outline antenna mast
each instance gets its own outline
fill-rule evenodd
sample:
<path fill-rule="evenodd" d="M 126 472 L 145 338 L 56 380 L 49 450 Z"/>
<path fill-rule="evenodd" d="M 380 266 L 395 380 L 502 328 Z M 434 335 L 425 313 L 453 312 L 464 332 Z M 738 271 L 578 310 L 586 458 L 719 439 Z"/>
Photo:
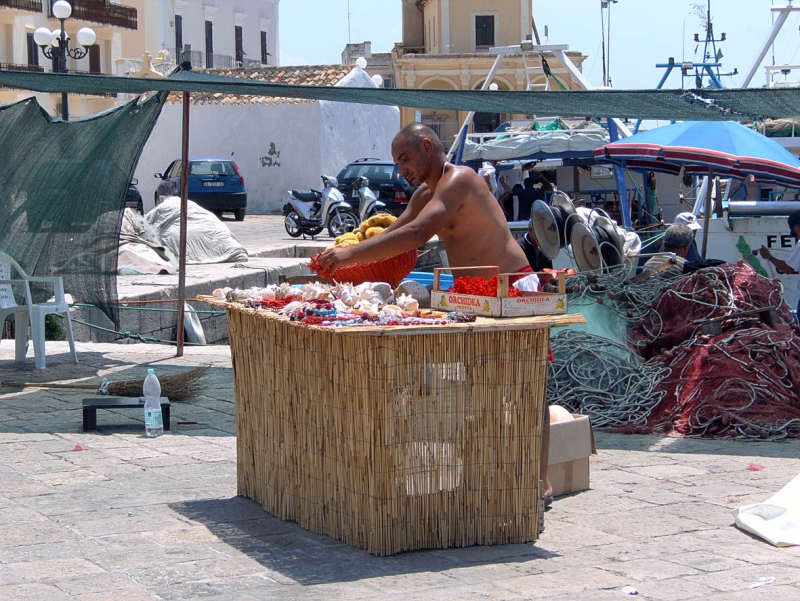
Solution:
<path fill-rule="evenodd" d="M 350 0 L 347 0 L 347 11 L 348 33 L 348 44 L 352 43 L 351 42 L 351 30 L 350 19 L 351 15 L 350 8 Z"/>

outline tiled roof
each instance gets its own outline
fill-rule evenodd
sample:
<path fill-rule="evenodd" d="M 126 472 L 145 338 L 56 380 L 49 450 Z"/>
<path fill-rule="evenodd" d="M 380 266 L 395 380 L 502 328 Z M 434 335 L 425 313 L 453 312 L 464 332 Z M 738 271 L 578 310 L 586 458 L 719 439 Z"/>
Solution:
<path fill-rule="evenodd" d="M 340 81 L 353 69 L 353 65 L 319 65 L 315 66 L 281 66 L 277 67 L 265 66 L 250 68 L 218 69 L 195 69 L 196 71 L 229 77 L 234 77 L 264 82 L 300 85 L 333 86 Z M 311 103 L 317 101 L 312 99 L 283 98 L 267 96 L 236 95 L 232 94 L 199 92 L 191 94 L 192 104 L 270 104 L 297 103 Z M 168 98 L 168 102 L 181 102 L 183 94 L 171 93 Z"/>

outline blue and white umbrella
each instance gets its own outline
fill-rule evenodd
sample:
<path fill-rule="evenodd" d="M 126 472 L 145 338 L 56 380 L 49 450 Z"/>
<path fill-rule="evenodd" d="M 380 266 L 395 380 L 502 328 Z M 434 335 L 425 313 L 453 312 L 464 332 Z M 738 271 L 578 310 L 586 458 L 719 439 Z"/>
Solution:
<path fill-rule="evenodd" d="M 775 141 L 736 122 L 704 122 L 684 122 L 658 128 L 607 144 L 595 150 L 594 155 L 598 162 L 608 162 L 620 165 L 629 169 L 655 171 L 676 174 L 682 172 L 695 175 L 707 175 L 711 169 L 715 175 L 743 179 L 751 175 L 758 181 L 782 183 L 791 186 L 800 186 L 800 160 Z"/>

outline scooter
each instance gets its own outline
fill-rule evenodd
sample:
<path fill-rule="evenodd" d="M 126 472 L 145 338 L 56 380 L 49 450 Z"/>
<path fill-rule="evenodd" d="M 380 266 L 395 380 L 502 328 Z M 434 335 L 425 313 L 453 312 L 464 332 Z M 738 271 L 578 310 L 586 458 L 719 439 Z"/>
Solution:
<path fill-rule="evenodd" d="M 358 217 L 350 204 L 346 202 L 343 194 L 339 191 L 337 178 L 325 175 L 321 175 L 324 189 L 299 190 L 295 189 L 289 191 L 290 199 L 283 207 L 284 223 L 287 233 L 292 237 L 298 237 L 307 235 L 313 237 L 319 234 L 327 227 L 329 235 L 334 238 L 359 227 Z"/>
<path fill-rule="evenodd" d="M 385 210 L 386 204 L 378 199 L 374 192 L 369 187 L 369 180 L 364 176 L 358 176 L 352 183 L 353 197 L 357 197 L 360 199 L 359 210 L 359 217 L 361 223 L 372 216 L 381 213 L 391 214 L 389 210 Z"/>

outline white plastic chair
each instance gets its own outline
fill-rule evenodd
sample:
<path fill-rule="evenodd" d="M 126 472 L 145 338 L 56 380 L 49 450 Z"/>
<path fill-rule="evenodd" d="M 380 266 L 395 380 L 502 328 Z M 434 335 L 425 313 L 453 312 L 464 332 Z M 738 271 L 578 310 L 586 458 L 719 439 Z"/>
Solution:
<path fill-rule="evenodd" d="M 5 272 L 10 276 L 12 267 L 21 276 L 22 280 L 0 279 L 0 306 L 6 302 L 9 307 L 0 309 L 0 314 L 3 318 L 12 313 L 18 316 L 27 312 L 34 347 L 36 369 L 45 369 L 45 315 L 50 314 L 64 314 L 66 318 L 67 332 L 72 357 L 76 364 L 78 361 L 71 323 L 70 310 L 69 304 L 65 297 L 62 278 L 57 276 L 49 277 L 36 277 L 28 276 L 15 260 L 0 250 L 0 278 L 4 278 Z M 30 282 L 37 282 L 53 285 L 53 300 L 40 303 L 33 303 L 31 299 Z M 20 328 L 19 317 L 15 317 L 16 323 L 16 336 L 15 359 L 19 361 L 24 359 L 27 334 L 27 328 Z M 25 288 L 26 306 L 17 305 L 11 290 L 11 285 L 20 284 Z M 10 301 L 3 300 L 4 296 L 1 290 L 4 285 L 8 287 L 6 294 L 10 297 Z"/>
<path fill-rule="evenodd" d="M 26 280 L 11 279 L 11 263 L 6 260 L 7 256 L 0 252 L 0 331 L 7 317 L 14 315 L 15 319 L 15 361 L 24 361 L 26 353 L 28 329 L 30 323 L 30 319 L 28 307 L 32 304 L 29 287 Z M 14 285 L 24 290 L 25 304 L 19 306 L 13 292 Z"/>

